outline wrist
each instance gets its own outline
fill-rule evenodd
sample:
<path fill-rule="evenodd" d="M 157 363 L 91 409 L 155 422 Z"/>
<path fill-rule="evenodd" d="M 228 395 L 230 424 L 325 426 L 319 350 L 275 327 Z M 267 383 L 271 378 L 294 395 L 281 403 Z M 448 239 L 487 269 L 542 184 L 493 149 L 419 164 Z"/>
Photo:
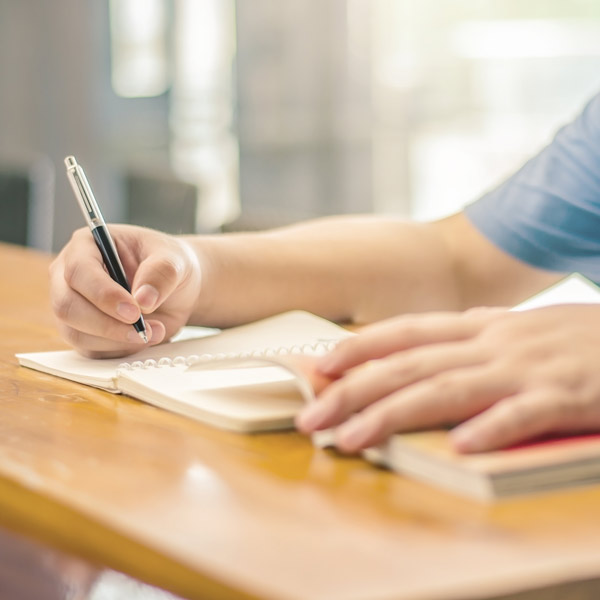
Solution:
<path fill-rule="evenodd" d="M 189 319 L 189 324 L 204 326 L 225 327 L 230 325 L 232 308 L 231 303 L 232 290 L 227 289 L 228 283 L 236 279 L 232 263 L 229 239 L 229 235 L 195 235 L 193 236 L 181 236 L 179 239 L 190 255 L 190 260 L 198 283 L 196 295 Z"/>

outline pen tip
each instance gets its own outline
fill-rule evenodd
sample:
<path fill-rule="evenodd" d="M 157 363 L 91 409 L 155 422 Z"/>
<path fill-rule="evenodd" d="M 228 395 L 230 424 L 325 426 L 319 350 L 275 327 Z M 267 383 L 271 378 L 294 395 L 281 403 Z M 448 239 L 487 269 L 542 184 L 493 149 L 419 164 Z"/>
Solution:
<path fill-rule="evenodd" d="M 145 344 L 149 343 L 148 342 L 148 340 L 146 332 L 141 331 L 137 333 L 139 334 L 139 335 Z"/>

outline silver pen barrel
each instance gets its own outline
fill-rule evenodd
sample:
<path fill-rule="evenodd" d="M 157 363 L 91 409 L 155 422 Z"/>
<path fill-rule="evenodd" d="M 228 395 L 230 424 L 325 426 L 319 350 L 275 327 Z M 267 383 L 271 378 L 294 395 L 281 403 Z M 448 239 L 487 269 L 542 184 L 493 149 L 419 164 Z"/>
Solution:
<path fill-rule="evenodd" d="M 95 200 L 92 190 L 82 169 L 78 164 L 74 156 L 67 156 L 64 161 L 67 169 L 67 176 L 77 200 L 84 215 L 84 217 L 91 230 L 99 226 L 104 226 L 105 222 L 98 206 Z"/>

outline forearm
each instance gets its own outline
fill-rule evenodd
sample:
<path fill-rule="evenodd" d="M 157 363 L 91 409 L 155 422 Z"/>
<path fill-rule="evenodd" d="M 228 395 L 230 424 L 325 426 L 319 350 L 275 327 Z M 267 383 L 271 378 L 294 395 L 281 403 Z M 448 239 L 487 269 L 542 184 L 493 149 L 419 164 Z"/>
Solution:
<path fill-rule="evenodd" d="M 193 323 L 226 326 L 253 320 L 282 311 L 301 308 L 337 321 L 365 323 L 400 313 L 460 308 L 451 255 L 439 230 L 439 225 L 410 223 L 383 217 L 331 217 L 261 233 L 247 233 L 185 238 L 200 258 L 203 279 L 201 293 L 191 319 Z"/>

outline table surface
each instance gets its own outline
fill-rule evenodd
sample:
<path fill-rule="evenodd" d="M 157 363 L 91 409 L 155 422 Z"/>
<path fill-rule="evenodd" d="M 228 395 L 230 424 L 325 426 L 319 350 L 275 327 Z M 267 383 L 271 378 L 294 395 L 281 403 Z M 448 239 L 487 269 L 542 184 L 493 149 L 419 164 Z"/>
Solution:
<path fill-rule="evenodd" d="M 189 599 L 260 598 L 290 600 L 340 600 L 377 599 L 446 600 L 472 598 L 555 598 L 556 589 L 578 598 L 600 598 L 600 486 L 486 504 L 458 498 L 369 465 L 358 458 L 341 457 L 329 451 L 314 448 L 306 438 L 294 432 L 244 435 L 220 431 L 127 398 L 19 367 L 14 353 L 66 348 L 57 334 L 49 305 L 47 274 L 50 257 L 32 250 L 0 244 L 1 301 L 0 322 L 0 525 L 99 568 L 113 568 Z"/>

